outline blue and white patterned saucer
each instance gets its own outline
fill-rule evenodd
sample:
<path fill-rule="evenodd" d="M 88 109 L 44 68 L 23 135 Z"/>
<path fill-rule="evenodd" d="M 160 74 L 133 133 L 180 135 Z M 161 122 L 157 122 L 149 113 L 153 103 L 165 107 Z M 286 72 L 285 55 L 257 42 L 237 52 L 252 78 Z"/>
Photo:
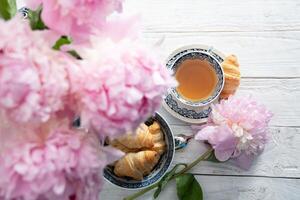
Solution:
<path fill-rule="evenodd" d="M 131 189 L 139 189 L 150 186 L 151 185 L 155 183 L 161 179 L 167 171 L 171 164 L 175 153 L 175 148 L 174 137 L 169 126 L 162 116 L 157 113 L 153 117 L 149 118 L 144 124 L 148 125 L 152 124 L 154 120 L 158 122 L 160 124 L 162 132 L 163 132 L 165 141 L 166 143 L 166 151 L 162 154 L 160 159 L 157 164 L 149 175 L 145 176 L 143 180 L 139 181 L 134 180 L 130 178 L 120 177 L 116 176 L 113 171 L 113 167 L 111 166 L 107 166 L 104 170 L 104 176 L 106 180 L 114 185 L 118 186 L 122 188 Z"/>
<path fill-rule="evenodd" d="M 173 74 L 175 74 L 178 67 L 184 60 L 189 59 L 199 59 L 208 61 L 211 65 L 216 73 L 218 80 L 217 85 L 214 91 L 212 96 L 207 99 L 203 101 L 196 102 L 190 101 L 182 97 L 176 90 L 176 88 L 170 88 L 164 100 L 163 106 L 167 111 L 175 117 L 183 121 L 190 123 L 201 123 L 206 122 L 208 116 L 211 111 L 210 104 L 217 102 L 224 85 L 224 74 L 220 63 L 222 63 L 225 57 L 222 53 L 211 47 L 204 45 L 192 45 L 180 48 L 175 51 L 170 55 L 166 64 L 167 68 L 173 71 Z"/>

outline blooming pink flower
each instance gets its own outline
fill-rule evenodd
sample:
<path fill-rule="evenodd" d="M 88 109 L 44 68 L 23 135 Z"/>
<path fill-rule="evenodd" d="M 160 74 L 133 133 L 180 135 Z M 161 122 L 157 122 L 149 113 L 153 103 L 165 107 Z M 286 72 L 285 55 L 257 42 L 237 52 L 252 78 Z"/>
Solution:
<path fill-rule="evenodd" d="M 119 134 L 123 134 L 127 131 L 136 128 L 138 124 L 142 122 L 159 108 L 162 98 L 168 87 L 173 86 L 175 81 L 171 77 L 169 72 L 155 56 L 144 48 L 137 46 L 133 41 L 132 43 L 124 41 L 116 44 L 110 41 L 100 41 L 99 48 L 95 47 L 86 52 L 82 51 L 81 54 L 84 58 L 82 65 L 84 81 L 81 86 L 81 104 L 80 109 L 83 122 L 85 126 L 93 127 L 102 136 L 115 136 Z M 92 44 L 97 45 L 96 41 Z"/>
<path fill-rule="evenodd" d="M 7 22 L 0 20 L 0 26 L 2 27 L 0 31 L 0 94 L 0 108 L 6 111 L 7 115 L 16 121 L 21 122 L 44 122 L 48 120 L 52 114 L 60 110 L 64 109 L 64 100 L 70 92 L 70 78 L 68 73 L 77 67 L 73 59 L 64 53 L 52 50 L 51 47 L 44 34 L 47 32 L 32 31 L 27 22 L 16 17 L 16 18 Z"/>
<path fill-rule="evenodd" d="M 218 105 L 212 105 L 212 111 L 209 117 L 208 124 L 197 133 L 195 137 L 196 140 L 204 140 L 211 144 L 214 149 L 215 156 L 218 160 L 223 161 L 233 158 L 240 167 L 245 168 L 249 168 L 255 156 L 262 152 L 267 141 L 267 136 L 268 124 L 272 116 L 271 112 L 266 109 L 263 105 L 259 104 L 250 97 L 249 96 L 242 98 L 232 96 L 227 100 L 222 100 Z"/>
<path fill-rule="evenodd" d="M 66 35 L 70 36 L 77 42 L 81 42 L 87 40 L 89 36 L 93 31 L 93 29 L 101 29 L 106 24 L 107 20 L 107 16 L 115 11 L 120 12 L 122 11 L 122 4 L 123 0 L 66 0 L 62 1 L 56 0 L 27 0 L 27 4 L 30 8 L 35 9 L 38 5 L 43 4 L 42 18 L 47 27 L 56 32 L 60 35 Z"/>
<path fill-rule="evenodd" d="M 49 127 L 42 127 L 38 130 L 30 130 L 33 131 L 47 131 L 40 134 L 35 133 L 31 135 L 38 135 L 43 136 L 36 139 L 28 139 L 21 142 L 15 142 L 15 145 L 8 148 L 0 154 L 0 199 L 15 199 L 32 200 L 36 199 L 51 200 L 55 199 L 60 200 L 68 200 L 76 195 L 76 199 L 85 200 L 98 200 L 100 191 L 102 186 L 102 169 L 109 163 L 120 158 L 123 154 L 119 151 L 114 150 L 101 147 L 99 141 L 90 133 L 85 133 L 72 130 L 67 128 L 67 126 L 55 127 L 51 126 Z M 17 131 L 19 127 L 12 127 Z"/>
<path fill-rule="evenodd" d="M 174 86 L 175 82 L 167 70 L 154 55 L 144 48 L 136 45 L 134 41 L 122 41 L 121 34 L 111 34 L 115 30 L 113 24 L 106 24 L 106 17 L 115 10 L 120 11 L 122 0 L 77 0 L 73 1 L 41 0 L 30 0 L 34 5 L 43 4 L 42 17 L 48 27 L 59 34 L 70 35 L 78 42 L 85 40 L 93 31 L 94 27 L 98 29 L 95 33 L 99 34 L 100 27 L 101 37 L 108 37 L 114 40 L 118 40 L 118 44 L 108 40 L 90 44 L 89 51 L 82 47 L 77 49 L 84 60 L 80 61 L 76 60 L 62 52 L 52 50 L 53 35 L 48 30 L 40 31 L 32 31 L 28 23 L 17 17 L 6 22 L 0 20 L 0 132 L 0 199 L 45 200 L 55 199 L 60 200 L 67 200 L 74 198 L 82 200 L 97 200 L 102 184 L 102 170 L 106 165 L 122 156 L 121 152 L 105 147 L 101 147 L 99 139 L 91 133 L 85 133 L 69 128 L 70 121 L 76 114 L 80 114 L 83 126 L 97 131 L 101 139 L 106 136 L 116 136 L 136 127 L 150 115 L 159 108 L 163 95 L 169 86 Z M 127 21 L 120 22 L 111 20 L 110 22 L 128 30 L 127 37 L 135 29 L 129 30 L 127 26 Z M 106 30 L 101 33 L 101 28 Z M 66 115 L 70 118 L 65 119 Z"/>

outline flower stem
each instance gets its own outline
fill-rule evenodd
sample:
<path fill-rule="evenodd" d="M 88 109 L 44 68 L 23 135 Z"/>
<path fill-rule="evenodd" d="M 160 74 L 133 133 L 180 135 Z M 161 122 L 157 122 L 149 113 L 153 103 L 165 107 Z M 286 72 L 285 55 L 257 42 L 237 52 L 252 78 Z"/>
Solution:
<path fill-rule="evenodd" d="M 211 148 L 207 149 L 207 151 L 191 163 L 186 166 L 185 168 L 180 171 L 174 176 L 175 178 L 183 174 L 188 171 L 195 166 L 201 161 L 205 160 L 213 151 L 213 148 L 209 147 Z"/>
<path fill-rule="evenodd" d="M 126 197 L 122 200 L 133 200 L 139 197 L 140 196 L 141 196 L 149 191 L 150 191 L 155 188 L 159 185 L 159 182 L 156 183 L 140 191 L 135 193 L 132 195 Z"/>
<path fill-rule="evenodd" d="M 210 147 L 207 151 L 191 163 L 189 164 L 184 168 L 174 175 L 170 180 L 171 180 L 183 174 L 192 168 L 196 165 L 201 161 L 206 159 L 213 151 L 214 150 Z M 161 183 L 159 182 L 156 183 L 138 192 L 128 196 L 123 199 L 124 200 L 133 200 L 141 196 L 149 191 L 150 191 L 157 187 Z"/>

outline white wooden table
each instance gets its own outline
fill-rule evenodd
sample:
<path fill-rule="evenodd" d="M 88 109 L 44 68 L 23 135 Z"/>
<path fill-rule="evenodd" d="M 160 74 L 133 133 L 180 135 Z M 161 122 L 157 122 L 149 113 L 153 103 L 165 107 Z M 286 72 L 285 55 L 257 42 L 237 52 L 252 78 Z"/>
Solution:
<path fill-rule="evenodd" d="M 168 0 L 127 0 L 125 4 L 125 11 L 140 11 L 143 15 L 143 36 L 147 42 L 153 43 L 165 36 L 165 40 L 162 44 L 162 53 L 165 58 L 177 47 L 189 44 L 208 44 L 227 54 L 232 53 L 236 54 L 240 61 L 242 73 L 242 81 L 239 93 L 244 94 L 249 93 L 265 104 L 276 114 L 271 122 L 271 139 L 264 152 L 249 171 L 244 171 L 228 163 L 224 164 L 216 164 L 208 162 L 202 162 L 192 171 L 197 177 L 203 188 L 205 200 L 233 200 L 237 199 L 250 200 L 258 199 L 269 200 L 300 200 L 300 60 L 300 0 L 294 0 Z M 174 163 L 191 161 L 200 153 L 204 152 L 204 146 L 196 142 L 192 142 L 187 148 L 180 152 L 176 152 Z M 134 192 L 120 189 L 106 182 L 100 200 L 119 200 Z M 160 111 L 171 125 L 174 134 L 183 133 L 191 133 L 190 126 L 172 117 L 165 110 Z M 168 186 L 158 199 L 165 200 L 177 200 L 174 182 Z M 143 200 L 152 199 L 152 192 L 139 198 Z"/>
<path fill-rule="evenodd" d="M 265 104 L 276 114 L 271 122 L 271 139 L 264 152 L 249 171 L 244 171 L 228 163 L 224 164 L 216 164 L 208 162 L 203 162 L 193 169 L 192 173 L 194 173 L 202 186 L 205 200 L 263 200 L 300 200 L 300 60 L 300 0 L 161 0 L 127 0 L 125 4 L 125 12 L 141 12 L 144 18 L 142 35 L 147 42 L 154 43 L 164 37 L 166 38 L 162 44 L 162 53 L 164 57 L 180 46 L 191 44 L 205 44 L 212 45 L 226 54 L 233 53 L 239 57 L 242 73 L 242 81 L 239 93 L 244 94 L 249 93 Z M 177 152 L 173 164 L 180 162 L 188 162 L 194 159 L 196 155 L 204 152 L 204 146 L 194 141 L 183 151 Z M 120 189 L 106 182 L 100 200 L 119 200 L 134 192 Z M 191 133 L 190 126 L 172 117 L 165 110 L 160 111 L 170 124 L 174 134 L 185 133 Z M 171 183 L 164 191 L 158 199 L 165 200 L 177 200 L 175 184 Z M 139 198 L 143 200 L 153 199 L 151 192 Z M 19 6 L 23 5 L 22 0 L 18 0 Z"/>

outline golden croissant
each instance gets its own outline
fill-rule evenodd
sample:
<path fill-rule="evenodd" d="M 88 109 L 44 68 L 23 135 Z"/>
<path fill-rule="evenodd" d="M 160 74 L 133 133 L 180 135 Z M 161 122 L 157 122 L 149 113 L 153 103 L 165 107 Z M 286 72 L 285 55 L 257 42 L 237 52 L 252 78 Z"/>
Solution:
<path fill-rule="evenodd" d="M 137 129 L 135 134 L 129 133 L 119 138 L 115 139 L 116 141 L 129 149 L 133 149 L 150 148 L 154 146 L 152 134 L 149 132 L 148 128 L 149 127 L 144 124 L 141 124 Z"/>
<path fill-rule="evenodd" d="M 225 82 L 224 87 L 220 95 L 220 98 L 227 98 L 231 95 L 235 93 L 240 84 L 240 70 L 238 60 L 236 56 L 235 55 L 231 55 L 227 57 L 226 57 L 222 64 L 222 67 L 224 72 L 225 78 Z"/>
<path fill-rule="evenodd" d="M 117 140 L 115 139 L 116 140 L 111 140 L 109 143 L 110 145 L 124 152 L 124 153 L 135 152 L 139 151 L 139 149 L 131 149 L 127 147 L 122 144 Z"/>
<path fill-rule="evenodd" d="M 149 131 L 153 134 L 156 132 L 160 131 L 160 125 L 155 121 L 154 120 L 153 124 L 148 127 Z"/>
<path fill-rule="evenodd" d="M 150 173 L 155 165 L 156 165 L 159 159 L 159 154 L 155 151 L 145 150 L 147 151 L 142 151 L 135 153 L 129 153 L 124 156 L 124 157 L 117 161 L 115 165 L 114 172 L 117 176 L 125 176 L 130 177 L 136 180 L 142 180 L 144 176 Z"/>
<path fill-rule="evenodd" d="M 165 150 L 165 146 L 166 146 L 164 139 L 163 134 L 160 128 L 160 125 L 156 122 L 154 122 L 150 127 L 149 125 L 149 129 L 150 133 L 153 135 L 154 146 L 150 149 L 157 152 L 161 155 Z"/>

